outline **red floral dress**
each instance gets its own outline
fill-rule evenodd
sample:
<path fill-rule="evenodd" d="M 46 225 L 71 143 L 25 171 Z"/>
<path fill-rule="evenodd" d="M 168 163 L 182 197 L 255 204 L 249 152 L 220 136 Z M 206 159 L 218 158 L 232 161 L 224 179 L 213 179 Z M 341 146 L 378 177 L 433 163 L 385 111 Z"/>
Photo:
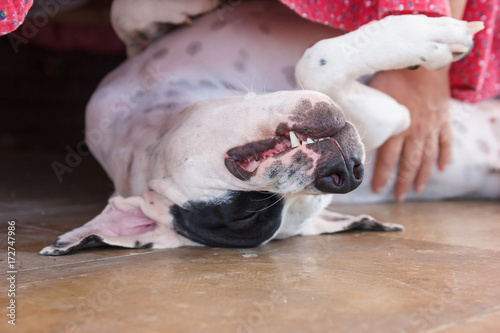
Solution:
<path fill-rule="evenodd" d="M 2 0 L 0 3 L 0 35 L 6 34 L 18 28 L 23 22 L 26 16 L 28 11 L 33 4 L 33 0 Z"/>
<path fill-rule="evenodd" d="M 477 102 L 491 97 L 500 95 L 500 6 L 498 0 L 468 0 L 463 19 L 467 21 L 481 21 L 485 22 L 485 29 L 475 35 L 475 47 L 468 55 L 461 60 L 452 64 L 450 71 L 450 84 L 453 97 L 468 102 Z M 448 0 L 279 0 L 304 18 L 348 31 L 352 31 L 373 20 L 377 20 L 389 15 L 414 14 L 424 14 L 428 16 L 437 16 L 450 15 Z"/>

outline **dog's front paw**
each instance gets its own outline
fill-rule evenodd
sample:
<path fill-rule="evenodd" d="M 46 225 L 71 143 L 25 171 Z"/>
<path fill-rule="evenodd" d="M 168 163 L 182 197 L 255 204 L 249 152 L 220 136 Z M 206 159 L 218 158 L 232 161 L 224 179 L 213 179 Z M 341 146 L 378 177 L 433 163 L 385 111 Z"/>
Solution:
<path fill-rule="evenodd" d="M 484 23 L 480 21 L 475 21 L 473 22 L 467 22 L 466 27 L 466 36 L 464 40 L 465 44 L 454 44 L 450 45 L 450 51 L 452 52 L 453 62 L 461 59 L 465 56 L 470 52 L 474 45 L 472 38 L 476 33 L 484 29 Z"/>
<path fill-rule="evenodd" d="M 442 68 L 450 63 L 461 59 L 471 51 L 474 45 L 473 36 L 484 28 L 484 23 L 480 21 L 470 22 L 462 21 L 447 17 L 437 18 L 433 18 L 423 17 L 429 22 L 426 27 L 430 30 L 425 34 L 427 40 L 421 54 L 418 59 L 416 65 L 421 65 L 432 70 Z"/>

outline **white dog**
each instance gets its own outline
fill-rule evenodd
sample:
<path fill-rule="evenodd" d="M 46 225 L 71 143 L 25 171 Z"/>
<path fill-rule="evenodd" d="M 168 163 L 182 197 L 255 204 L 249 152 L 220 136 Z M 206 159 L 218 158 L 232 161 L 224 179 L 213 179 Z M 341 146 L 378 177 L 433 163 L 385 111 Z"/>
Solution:
<path fill-rule="evenodd" d="M 374 148 L 409 125 L 408 111 L 389 97 L 357 82 L 358 77 L 378 71 L 416 66 L 437 69 L 461 57 L 471 49 L 473 35 L 483 27 L 481 22 L 468 23 L 448 18 L 430 18 L 423 16 L 388 17 L 341 36 L 332 29 L 303 20 L 278 2 L 257 1 L 245 2 L 228 10 L 221 7 L 160 38 L 166 23 L 178 24 L 189 20 L 188 16 L 212 10 L 218 1 L 144 1 L 120 0 L 113 4 L 113 23 L 119 35 L 126 41 L 131 58 L 106 77 L 97 89 L 87 107 L 87 143 L 114 183 L 116 192 L 102 213 L 83 226 L 61 236 L 41 253 L 47 255 L 69 254 L 85 247 L 105 244 L 139 248 L 168 248 L 189 245 L 205 245 L 223 247 L 253 247 L 277 238 L 335 232 L 352 229 L 375 230 L 403 230 L 399 225 L 379 223 L 369 216 L 347 216 L 324 210 L 331 200 L 331 193 L 346 193 L 358 187 L 363 177 L 364 146 L 356 128 L 361 129 L 364 143 Z M 302 90 L 297 90 L 293 73 Z"/>

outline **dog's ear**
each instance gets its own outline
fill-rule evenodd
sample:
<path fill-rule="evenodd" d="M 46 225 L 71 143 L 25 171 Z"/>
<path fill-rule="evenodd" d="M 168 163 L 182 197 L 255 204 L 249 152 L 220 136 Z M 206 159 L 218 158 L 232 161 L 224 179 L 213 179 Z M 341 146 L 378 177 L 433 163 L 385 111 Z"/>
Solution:
<path fill-rule="evenodd" d="M 70 254 L 84 248 L 106 245 L 134 248 L 157 248 L 176 247 L 192 243 L 174 232 L 171 226 L 172 221 L 164 200 L 153 193 L 147 192 L 141 196 L 137 196 L 125 198 L 119 196 L 111 198 L 103 211 L 93 219 L 84 225 L 69 232 L 59 237 L 49 246 L 39 252 L 43 255 L 59 255 Z"/>

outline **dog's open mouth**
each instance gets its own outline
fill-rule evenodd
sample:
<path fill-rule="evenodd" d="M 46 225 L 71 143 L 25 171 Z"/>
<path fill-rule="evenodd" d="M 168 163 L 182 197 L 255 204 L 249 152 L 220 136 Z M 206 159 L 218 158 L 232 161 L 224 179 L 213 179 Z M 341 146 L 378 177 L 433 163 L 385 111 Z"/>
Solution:
<path fill-rule="evenodd" d="M 233 148 L 226 153 L 225 160 L 225 164 L 228 170 L 236 177 L 242 180 L 248 180 L 254 173 L 257 168 L 268 159 L 290 151 L 292 149 L 302 145 L 314 144 L 324 140 L 332 140 L 336 146 L 340 147 L 336 140 L 332 137 L 338 132 L 338 128 L 329 136 L 316 138 L 308 136 L 300 132 L 290 130 L 283 133 L 272 138 L 253 142 L 237 147 Z"/>

